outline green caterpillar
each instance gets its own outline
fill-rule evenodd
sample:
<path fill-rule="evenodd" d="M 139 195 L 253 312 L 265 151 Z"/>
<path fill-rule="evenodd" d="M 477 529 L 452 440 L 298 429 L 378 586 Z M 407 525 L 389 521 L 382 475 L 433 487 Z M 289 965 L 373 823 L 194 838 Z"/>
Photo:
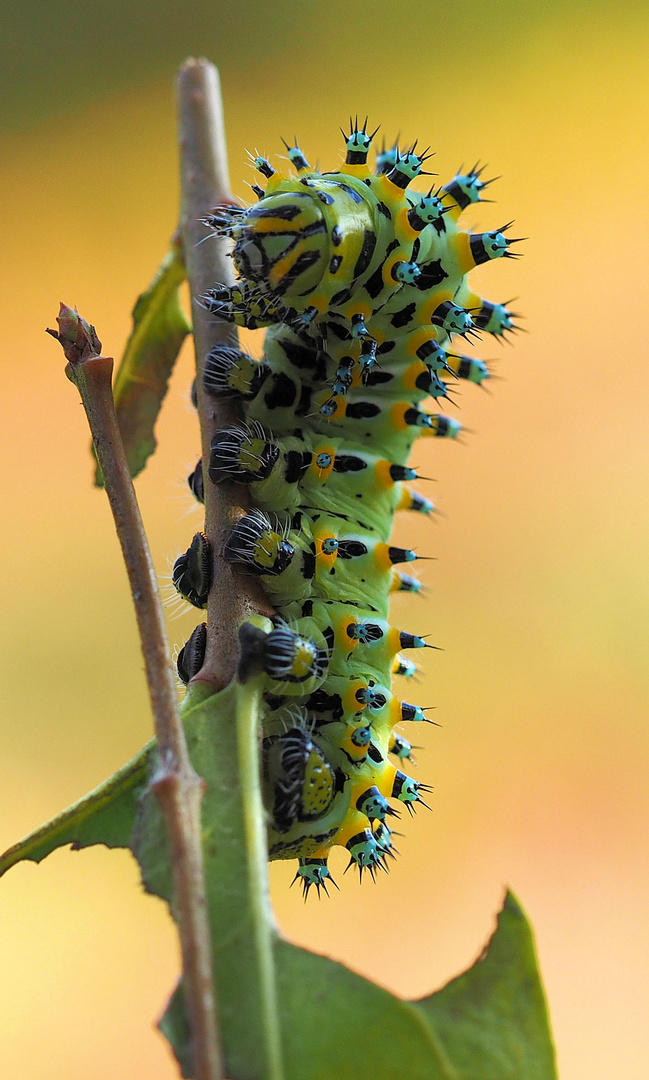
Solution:
<path fill-rule="evenodd" d="M 203 383 L 208 394 L 241 397 L 246 422 L 215 435 L 209 459 L 189 476 L 190 489 L 202 500 L 205 484 L 229 481 L 247 485 L 253 509 L 239 520 L 221 554 L 245 573 L 258 575 L 277 614 L 275 629 L 266 635 L 252 628 L 242 630 L 242 646 L 257 653 L 268 680 L 263 760 L 271 858 L 296 858 L 303 891 L 327 889 L 329 851 L 343 845 L 361 874 L 386 868 L 394 854 L 389 821 L 402 803 L 411 813 L 430 788 L 406 776 L 397 765 L 411 757 L 411 744 L 393 729 L 402 721 L 426 721 L 425 711 L 392 693 L 393 675 L 411 676 L 417 669 L 401 650 L 428 647 L 420 635 L 392 628 L 387 619 L 391 591 L 420 592 L 420 581 L 396 568 L 417 558 L 416 552 L 389 545 L 394 513 L 402 509 L 430 515 L 435 506 L 408 485 L 418 477 L 407 462 L 416 437 L 456 437 L 462 428 L 456 419 L 420 408 L 423 401 L 449 398 L 452 379 L 481 383 L 490 376 L 485 362 L 448 350 L 453 338 L 471 339 L 484 332 L 501 338 L 516 328 L 511 310 L 475 295 L 466 277 L 474 267 L 511 254 L 507 228 L 474 235 L 457 226 L 462 210 L 478 202 L 487 184 L 477 167 L 426 194 L 410 190 L 426 159 L 426 152 L 382 148 L 373 173 L 366 162 L 373 136 L 355 122 L 346 136 L 346 162 L 337 172 L 312 171 L 298 145 L 288 148 L 296 178 L 278 174 L 264 157 L 253 159 L 267 186 L 253 188 L 259 203 L 250 207 L 220 206 L 204 220 L 209 229 L 234 241 L 233 260 L 240 279 L 232 289 L 216 285 L 201 301 L 213 315 L 247 328 L 267 327 L 263 359 L 257 362 L 240 350 L 219 345 L 206 359 Z M 209 587 L 202 533 L 174 569 L 174 583 L 192 603 L 202 607 Z M 179 656 L 179 673 L 186 683 L 200 669 L 205 645 L 205 626 L 198 627 Z"/>

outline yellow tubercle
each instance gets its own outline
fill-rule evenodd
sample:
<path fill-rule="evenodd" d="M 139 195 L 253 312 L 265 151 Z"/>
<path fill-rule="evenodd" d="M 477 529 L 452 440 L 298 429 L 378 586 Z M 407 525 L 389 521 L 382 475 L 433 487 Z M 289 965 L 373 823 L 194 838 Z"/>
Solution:
<path fill-rule="evenodd" d="M 390 470 L 392 463 L 386 460 L 378 460 L 375 464 L 374 470 L 376 482 L 378 487 L 384 490 L 391 490 L 395 485 L 395 481 L 390 474 Z"/>
<path fill-rule="evenodd" d="M 268 179 L 266 189 L 266 196 L 279 185 L 283 183 L 288 183 L 290 179 L 293 179 L 278 171 L 275 171 L 272 176 Z"/>
<path fill-rule="evenodd" d="M 392 407 L 390 411 L 390 418 L 391 426 L 394 431 L 400 432 L 408 430 L 409 426 L 405 419 L 405 414 L 412 406 L 407 402 L 397 402 Z"/>
<path fill-rule="evenodd" d="M 416 382 L 419 376 L 427 372 L 427 365 L 422 361 L 418 360 L 407 367 L 402 376 L 402 382 L 404 390 L 417 391 Z"/>
<path fill-rule="evenodd" d="M 409 255 L 402 248 L 398 248 L 383 262 L 382 271 L 383 280 L 386 285 L 392 285 L 396 290 L 397 284 L 392 275 L 392 271 L 395 265 L 401 262 L 407 261 Z"/>
<path fill-rule="evenodd" d="M 343 174 L 355 177 L 360 180 L 363 181 L 369 178 L 373 175 L 366 163 L 357 165 L 343 163 L 338 171 Z"/>
<path fill-rule="evenodd" d="M 384 173 L 379 176 L 373 177 L 372 189 L 388 206 L 395 207 L 400 207 L 405 202 L 403 189 L 388 179 L 388 174 Z"/>
<path fill-rule="evenodd" d="M 457 231 L 454 236 L 448 238 L 448 246 L 454 255 L 457 262 L 458 267 L 462 274 L 470 272 L 476 265 L 475 259 L 471 250 L 470 243 L 471 234 L 466 232 Z"/>
<path fill-rule="evenodd" d="M 391 572 L 392 568 L 392 562 L 389 555 L 390 545 L 383 542 L 376 543 L 374 550 L 374 558 L 377 569 L 383 572 Z"/>
<path fill-rule="evenodd" d="M 420 234 L 410 223 L 409 219 L 410 205 L 406 204 L 400 209 L 394 217 L 395 234 L 407 241 L 414 241 Z"/>

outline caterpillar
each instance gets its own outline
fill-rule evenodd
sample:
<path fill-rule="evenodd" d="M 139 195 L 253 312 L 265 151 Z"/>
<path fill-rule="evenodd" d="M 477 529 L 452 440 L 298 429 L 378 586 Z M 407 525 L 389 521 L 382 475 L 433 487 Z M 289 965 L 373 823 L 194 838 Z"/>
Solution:
<path fill-rule="evenodd" d="M 266 328 L 263 358 L 258 361 L 236 347 L 218 345 L 206 358 L 203 377 L 206 394 L 240 398 L 245 420 L 214 435 L 208 461 L 198 463 L 187 482 L 200 502 L 207 484 L 246 484 L 252 509 L 236 523 L 220 555 L 245 573 L 258 575 L 277 614 L 269 634 L 247 625 L 241 630 L 242 652 L 262 668 L 266 684 L 262 763 L 271 859 L 298 859 L 296 878 L 306 895 L 334 883 L 326 860 L 333 846 L 343 846 L 360 875 L 387 869 L 395 853 L 390 822 L 404 809 L 412 813 L 431 789 L 398 767 L 411 759 L 412 744 L 394 729 L 398 724 L 431 722 L 423 708 L 405 701 L 393 689 L 393 677 L 410 678 L 418 668 L 402 651 L 434 647 L 411 628 L 394 628 L 389 621 L 389 597 L 394 591 L 421 592 L 421 581 L 399 568 L 418 559 L 417 552 L 389 543 L 396 511 L 432 516 L 435 506 L 410 486 L 418 475 L 407 463 L 415 438 L 458 438 L 459 420 L 436 410 L 460 379 L 480 385 L 491 375 L 487 364 L 450 347 L 486 334 L 501 339 L 518 329 L 512 310 L 474 294 L 467 278 L 472 269 L 495 259 L 514 257 L 508 225 L 482 235 L 460 229 L 461 211 L 479 202 L 488 183 L 478 165 L 425 194 L 412 188 L 430 154 L 383 144 L 372 172 L 367 159 L 376 132 L 350 120 L 343 165 L 330 173 L 312 169 L 297 142 L 286 150 L 295 175 L 288 178 L 259 155 L 252 160 L 266 184 L 253 186 L 256 205 L 216 207 L 203 221 L 210 233 L 231 239 L 238 280 L 233 287 L 216 284 L 199 301 L 216 317 L 249 329 Z M 208 539 L 200 532 L 174 568 L 173 582 L 190 603 L 204 608 L 211 581 Z M 205 648 L 205 624 L 200 624 L 178 656 L 178 673 L 186 684 L 200 669 Z M 435 412 L 420 406 L 431 398 Z"/>

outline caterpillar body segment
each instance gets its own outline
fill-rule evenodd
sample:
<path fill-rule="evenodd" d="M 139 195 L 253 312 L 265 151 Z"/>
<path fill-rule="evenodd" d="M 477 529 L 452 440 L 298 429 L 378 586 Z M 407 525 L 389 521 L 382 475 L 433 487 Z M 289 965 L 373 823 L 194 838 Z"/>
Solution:
<path fill-rule="evenodd" d="M 396 565 L 415 561 L 418 557 L 414 551 L 393 546 L 365 533 L 349 533 L 349 522 L 338 516 L 317 514 L 312 517 L 305 511 L 284 520 L 256 509 L 240 519 L 227 540 L 223 552 L 226 560 L 260 576 L 270 600 L 280 605 L 294 604 L 311 596 L 326 600 L 334 591 L 343 603 L 365 604 L 368 589 L 380 584 L 376 599 L 382 603 L 377 612 L 386 618 L 388 606 L 386 589 L 419 592 L 422 586 L 416 579 L 395 570 Z"/>
<path fill-rule="evenodd" d="M 397 768 L 411 759 L 412 744 L 396 730 L 397 725 L 426 722 L 426 710 L 399 697 L 392 688 L 393 675 L 411 678 L 418 669 L 405 651 L 430 647 L 422 635 L 393 627 L 388 616 L 391 592 L 422 593 L 422 583 L 408 572 L 416 552 L 390 544 L 394 514 L 401 509 L 431 517 L 435 504 L 409 485 L 419 477 L 408 461 L 418 437 L 457 439 L 462 424 L 447 408 L 461 382 L 481 385 L 491 374 L 485 362 L 465 352 L 484 333 L 500 338 L 518 329 L 509 307 L 482 299 L 468 280 L 473 270 L 512 255 L 509 225 L 474 234 L 461 226 L 462 211 L 479 203 L 489 182 L 478 165 L 434 189 L 416 190 L 428 153 L 382 145 L 373 169 L 367 159 L 375 133 L 356 118 L 343 133 L 345 162 L 336 172 L 313 170 L 297 142 L 284 144 L 296 175 L 288 177 L 257 155 L 252 159 L 263 180 L 254 189 L 259 201 L 252 207 L 219 207 L 204 220 L 207 227 L 231 238 L 238 281 L 232 288 L 216 284 L 201 300 L 209 311 L 240 326 L 267 328 L 261 361 L 226 345 L 212 350 L 205 364 L 204 390 L 215 397 L 239 397 L 244 422 L 215 434 L 204 473 L 196 469 L 189 481 L 198 498 L 206 483 L 246 484 L 252 509 L 243 515 L 224 542 L 222 556 L 242 572 L 257 575 L 277 613 L 276 624 L 262 634 L 242 631 L 243 667 L 263 672 L 267 710 L 264 722 L 264 784 L 271 858 L 298 858 L 296 878 L 305 893 L 325 891 L 332 881 L 327 862 L 332 847 L 343 847 L 361 876 L 387 869 L 395 854 L 389 822 L 401 810 L 413 811 L 430 789 Z M 188 558 L 176 575 L 184 587 L 194 563 Z M 183 655 L 183 675 L 193 672 L 195 648 Z"/>

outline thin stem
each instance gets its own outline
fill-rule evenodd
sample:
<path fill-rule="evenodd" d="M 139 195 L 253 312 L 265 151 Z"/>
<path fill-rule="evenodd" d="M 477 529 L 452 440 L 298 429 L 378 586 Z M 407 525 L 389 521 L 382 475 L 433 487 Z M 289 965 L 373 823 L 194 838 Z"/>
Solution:
<path fill-rule="evenodd" d="M 204 476 L 207 477 L 211 440 L 215 431 L 242 421 L 239 405 L 231 399 L 216 399 L 205 394 L 202 379 L 205 357 L 218 343 L 237 344 L 236 329 L 208 314 L 198 301 L 200 297 L 217 283 L 232 283 L 233 273 L 226 242 L 216 238 L 206 239 L 207 232 L 200 220 L 217 205 L 231 201 L 224 127 L 218 73 L 215 67 L 205 60 L 188 59 L 180 70 L 177 82 L 177 98 L 181 183 L 180 231 L 190 292 L 197 372 L 197 396 L 201 432 Z M 249 506 L 246 486 L 226 483 L 216 485 L 205 481 L 205 531 L 214 552 L 213 583 L 208 600 L 208 631 L 205 663 L 198 677 L 220 690 L 234 678 L 238 656 L 238 626 L 252 613 L 270 613 L 270 608 L 261 588 L 253 577 L 240 575 L 220 555 L 233 523 Z"/>
<path fill-rule="evenodd" d="M 70 359 L 65 372 L 80 391 L 112 510 L 132 592 L 145 665 L 161 762 L 152 782 L 164 814 L 170 842 L 174 880 L 174 899 L 182 952 L 183 978 L 192 1037 L 195 1080 L 222 1080 L 224 1074 L 218 1036 L 211 966 L 211 945 L 204 884 L 200 808 L 203 783 L 191 766 L 178 707 L 176 688 L 155 575 L 115 413 L 111 381 L 114 360 L 97 354 L 102 347 L 95 334 L 83 335 L 89 326 L 62 305 L 58 338 Z M 77 336 L 71 348 L 66 332 L 72 325 Z"/>
<path fill-rule="evenodd" d="M 219 343 L 237 344 L 236 330 L 208 314 L 197 300 L 218 283 L 227 284 L 233 281 L 232 261 L 228 257 L 227 241 L 207 237 L 201 219 L 217 205 L 231 201 L 218 70 L 205 60 L 189 60 L 180 68 L 177 90 L 181 175 L 181 234 L 192 305 L 197 374 L 197 399 L 202 441 L 205 499 L 205 532 L 211 543 L 214 560 L 213 584 L 208 599 L 206 659 L 197 679 L 221 689 L 236 678 L 239 651 L 238 630 L 243 621 L 256 613 L 273 613 L 261 587 L 252 576 L 239 575 L 222 557 L 224 542 L 238 517 L 248 508 L 248 489 L 243 485 L 207 481 L 211 439 L 216 431 L 243 421 L 239 404 L 233 399 L 211 397 L 204 392 L 202 376 L 206 356 Z M 268 858 L 260 780 L 260 694 L 249 683 L 237 686 L 237 720 L 236 739 L 239 773 L 237 800 L 243 812 L 246 852 L 239 855 L 239 870 L 245 869 L 245 892 L 241 894 L 242 910 L 248 909 L 253 941 L 246 943 L 245 957 L 239 957 L 240 970 L 249 976 L 240 998 L 243 1009 L 250 1009 L 250 1026 L 261 1044 L 256 1047 L 261 1073 L 268 1080 L 282 1080 L 281 1044 L 273 952 L 274 925 L 269 903 Z M 219 966 L 223 959 L 216 955 L 215 964 Z M 218 898 L 211 897 L 218 912 Z"/>

